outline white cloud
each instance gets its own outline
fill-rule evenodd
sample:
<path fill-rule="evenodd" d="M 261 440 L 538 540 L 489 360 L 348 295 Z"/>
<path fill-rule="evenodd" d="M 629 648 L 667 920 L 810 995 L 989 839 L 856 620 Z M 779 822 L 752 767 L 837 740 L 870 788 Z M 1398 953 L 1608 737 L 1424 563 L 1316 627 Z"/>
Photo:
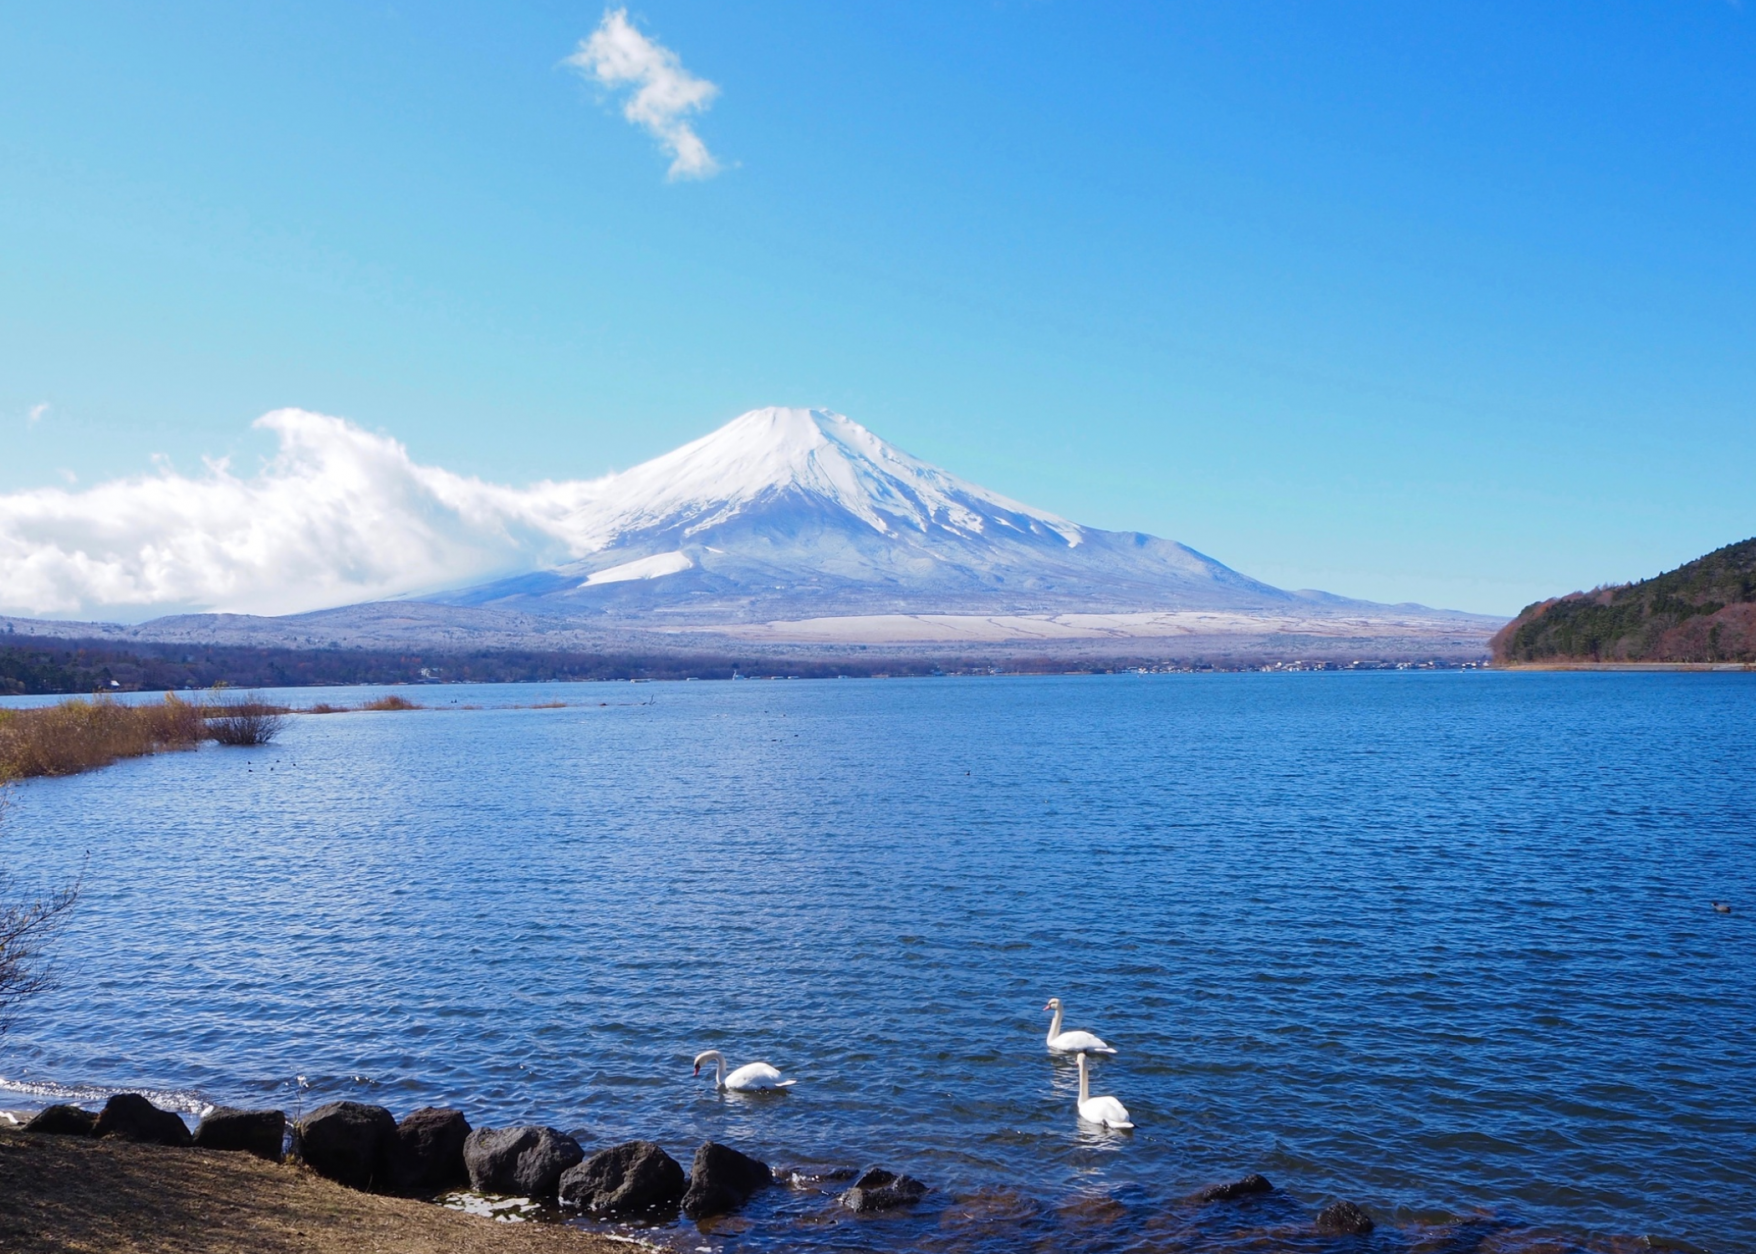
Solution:
<path fill-rule="evenodd" d="M 634 88 L 623 108 L 625 118 L 651 133 L 673 157 L 669 178 L 709 178 L 722 168 L 684 117 L 706 109 L 719 92 L 717 85 L 686 72 L 676 53 L 648 39 L 628 22 L 626 9 L 607 10 L 600 25 L 565 62 L 608 88 Z"/>
<path fill-rule="evenodd" d="M 585 507 L 598 491 L 590 481 L 543 482 L 521 490 L 415 463 L 400 443 L 333 417 L 288 408 L 265 415 L 255 425 L 276 434 L 280 449 L 254 476 L 240 477 L 223 461 L 209 461 L 200 475 L 183 475 L 158 458 L 155 473 L 101 483 L 79 492 L 53 486 L 0 495 L 0 612 L 101 616 L 107 611 L 187 607 L 274 615 L 436 588 L 583 556 L 602 542 L 585 534 Z"/>
<path fill-rule="evenodd" d="M 49 403 L 43 402 L 32 406 L 29 410 L 27 416 L 27 425 L 34 426 L 44 417 L 51 407 Z"/>

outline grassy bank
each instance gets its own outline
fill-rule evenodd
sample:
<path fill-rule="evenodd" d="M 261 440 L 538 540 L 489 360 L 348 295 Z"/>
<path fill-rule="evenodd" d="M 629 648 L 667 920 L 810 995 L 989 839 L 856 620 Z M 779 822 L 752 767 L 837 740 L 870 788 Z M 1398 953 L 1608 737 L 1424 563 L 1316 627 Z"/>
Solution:
<path fill-rule="evenodd" d="M 0 782 L 25 778 L 69 775 L 99 768 L 123 759 L 194 748 L 204 739 L 237 746 L 265 745 L 279 732 L 288 709 L 248 698 L 216 702 L 189 701 L 172 694 L 159 703 L 126 704 L 105 698 L 75 699 L 48 706 L 0 710 Z"/>
<path fill-rule="evenodd" d="M 46 1254 L 67 1251 L 162 1251 L 168 1254 L 414 1254 L 610 1254 L 630 1247 L 559 1225 L 498 1223 L 417 1201 L 355 1192 L 294 1165 L 270 1163 L 250 1155 L 0 1131 L 0 1250 Z"/>

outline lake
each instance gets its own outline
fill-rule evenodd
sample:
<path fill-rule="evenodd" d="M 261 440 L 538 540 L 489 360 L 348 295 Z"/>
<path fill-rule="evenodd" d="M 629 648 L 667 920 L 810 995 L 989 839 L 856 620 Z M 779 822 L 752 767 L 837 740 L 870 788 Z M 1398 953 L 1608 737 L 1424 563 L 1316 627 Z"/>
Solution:
<path fill-rule="evenodd" d="M 0 1040 L 0 1098 L 18 1104 L 139 1086 L 192 1110 L 209 1101 L 308 1109 L 343 1096 L 392 1108 L 456 1104 L 479 1126 L 541 1121 L 575 1133 L 588 1150 L 634 1137 L 656 1139 L 683 1162 L 708 1137 L 807 1174 L 884 1164 L 935 1187 L 915 1213 L 869 1219 L 835 1209 L 832 1184 L 771 1190 L 733 1220 L 648 1233 L 681 1250 L 1229 1250 L 1361 1248 L 1308 1233 L 1317 1207 L 1345 1197 L 1379 1217 L 1373 1250 L 1618 1250 L 1642 1235 L 1718 1251 L 1756 1249 L 1756 675 L 1403 672 L 400 688 L 432 710 L 297 717 L 267 750 L 204 748 L 16 788 L 4 825 L 6 865 L 38 881 L 85 869 L 85 893 L 60 947 L 62 982 Z M 1106 1133 L 1076 1122 L 1074 1067 L 1044 1052 L 1048 996 L 1120 1051 L 1095 1065 L 1093 1090 L 1122 1098 L 1138 1128 Z M 799 1082 L 782 1098 L 719 1096 L 689 1065 L 706 1048 L 773 1063 Z M 1196 1190 L 1258 1170 L 1281 1190 L 1260 1204 L 1194 1204 Z M 361 691 L 282 693 L 295 702 L 360 700 Z"/>

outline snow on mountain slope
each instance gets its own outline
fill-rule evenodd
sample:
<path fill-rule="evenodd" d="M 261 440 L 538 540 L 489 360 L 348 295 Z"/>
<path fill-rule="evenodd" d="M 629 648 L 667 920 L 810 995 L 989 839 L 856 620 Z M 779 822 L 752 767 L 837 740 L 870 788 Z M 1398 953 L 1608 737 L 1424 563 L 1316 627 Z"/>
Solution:
<path fill-rule="evenodd" d="M 1250 579 L 1181 544 L 1145 535 L 1091 529 L 993 493 L 903 453 L 845 416 L 822 410 L 773 408 L 748 412 L 708 436 L 622 473 L 581 485 L 551 526 L 581 558 L 566 565 L 431 599 L 440 603 L 683 621 L 745 622 L 824 615 L 900 612 L 980 613 L 1192 609 L 1263 610 L 1295 606 L 1321 613 L 1318 602 Z"/>

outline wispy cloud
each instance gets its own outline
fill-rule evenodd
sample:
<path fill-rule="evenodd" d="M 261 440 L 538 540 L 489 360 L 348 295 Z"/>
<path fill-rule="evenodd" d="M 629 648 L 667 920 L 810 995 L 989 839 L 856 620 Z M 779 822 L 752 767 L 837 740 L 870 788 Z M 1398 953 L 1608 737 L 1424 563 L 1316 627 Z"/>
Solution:
<path fill-rule="evenodd" d="M 27 416 L 27 424 L 34 427 L 47 413 L 51 407 L 49 403 L 43 402 L 32 406 L 29 410 Z"/>
<path fill-rule="evenodd" d="M 0 495 L 0 612 L 95 616 L 158 606 L 287 613 L 429 589 L 579 557 L 602 542 L 583 530 L 582 511 L 598 491 L 590 481 L 548 482 L 515 489 L 414 462 L 400 443 L 332 416 L 280 409 L 256 422 L 279 439 L 278 453 L 251 476 L 236 475 L 224 460 L 209 460 L 200 474 L 186 476 L 156 457 L 155 472 L 75 490 L 47 487 Z"/>
<path fill-rule="evenodd" d="M 647 38 L 628 21 L 626 9 L 607 10 L 600 25 L 565 62 L 609 89 L 633 89 L 623 107 L 624 117 L 652 134 L 673 158 L 668 174 L 671 179 L 712 177 L 722 168 L 685 117 L 706 109 L 720 92 L 717 85 L 686 72 L 675 52 Z"/>

